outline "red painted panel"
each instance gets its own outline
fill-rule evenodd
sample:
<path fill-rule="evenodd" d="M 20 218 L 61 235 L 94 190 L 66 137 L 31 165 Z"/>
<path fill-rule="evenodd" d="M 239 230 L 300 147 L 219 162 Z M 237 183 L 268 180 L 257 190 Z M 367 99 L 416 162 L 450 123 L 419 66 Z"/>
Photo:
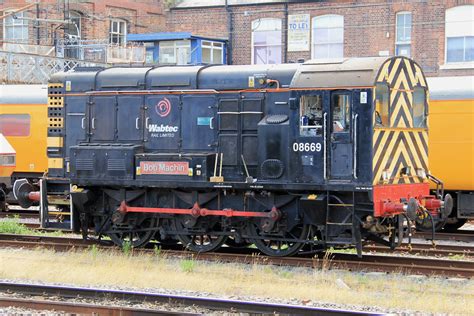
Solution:
<path fill-rule="evenodd" d="M 416 198 L 430 195 L 429 188 L 429 183 L 421 183 L 417 184 L 406 184 L 384 185 L 378 185 L 373 187 L 374 213 L 375 217 L 383 216 L 387 216 L 403 213 L 399 211 L 395 211 L 392 213 L 383 213 L 383 203 L 390 202 L 399 203 L 401 199 L 405 199 L 407 201 L 412 197 Z"/>

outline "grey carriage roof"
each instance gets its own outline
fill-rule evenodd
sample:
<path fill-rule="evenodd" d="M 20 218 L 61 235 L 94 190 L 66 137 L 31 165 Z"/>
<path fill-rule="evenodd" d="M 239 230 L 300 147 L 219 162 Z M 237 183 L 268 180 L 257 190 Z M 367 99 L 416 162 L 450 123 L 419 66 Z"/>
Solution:
<path fill-rule="evenodd" d="M 429 77 L 427 78 L 430 95 L 430 100 L 453 100 L 474 99 L 474 76 L 452 76 L 450 77 Z"/>

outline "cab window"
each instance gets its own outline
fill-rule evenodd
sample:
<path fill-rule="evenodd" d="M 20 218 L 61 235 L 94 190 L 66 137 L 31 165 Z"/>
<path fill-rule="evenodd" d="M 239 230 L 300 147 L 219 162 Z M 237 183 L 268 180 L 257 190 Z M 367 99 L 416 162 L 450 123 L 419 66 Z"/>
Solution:
<path fill-rule="evenodd" d="M 345 94 L 336 94 L 332 96 L 332 132 L 345 132 L 349 131 L 350 123 L 350 96 Z"/>
<path fill-rule="evenodd" d="M 322 95 L 307 95 L 300 98 L 300 136 L 317 136 L 322 135 Z"/>
<path fill-rule="evenodd" d="M 375 110 L 375 119 L 376 125 L 383 126 L 389 126 L 389 89 L 387 85 L 379 82 L 376 86 Z"/>
<path fill-rule="evenodd" d="M 426 127 L 426 116 L 427 112 L 426 103 L 426 90 L 422 87 L 415 87 L 413 94 L 413 127 L 416 128 L 422 128 Z"/>
<path fill-rule="evenodd" d="M 6 136 L 30 136 L 30 114 L 0 114 L 0 133 Z"/>

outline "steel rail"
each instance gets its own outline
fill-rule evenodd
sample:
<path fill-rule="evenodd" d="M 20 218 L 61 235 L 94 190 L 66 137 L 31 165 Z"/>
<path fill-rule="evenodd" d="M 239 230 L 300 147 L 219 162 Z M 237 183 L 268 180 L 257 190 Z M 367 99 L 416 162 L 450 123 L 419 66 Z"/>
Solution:
<path fill-rule="evenodd" d="M 27 298 L 29 299 L 19 298 L 14 298 L 0 297 L 0 307 L 17 307 L 25 309 L 54 311 L 56 313 L 60 312 L 63 313 L 85 315 L 85 314 L 94 315 L 126 316 L 143 315 L 201 315 L 196 313 L 176 312 L 158 309 L 135 308 L 131 307 L 110 305 L 103 305 L 99 304 L 58 301 L 39 299 Z"/>
<path fill-rule="evenodd" d="M 234 300 L 229 299 L 202 297 L 190 296 L 171 294 L 153 293 L 138 291 L 130 291 L 110 289 L 88 288 L 69 286 L 47 285 L 41 285 L 22 283 L 0 282 L 0 291 L 6 291 L 18 293 L 25 295 L 38 295 L 57 296 L 63 298 L 77 298 L 79 297 L 89 299 L 118 299 L 136 303 L 151 302 L 187 306 L 197 306 L 208 309 L 215 310 L 245 313 L 270 314 L 307 315 L 364 315 L 371 314 L 376 315 L 380 313 L 361 312 L 348 310 L 284 304 Z"/>
<path fill-rule="evenodd" d="M 450 240 L 459 241 L 470 242 L 470 243 L 474 242 L 474 231 L 469 230 L 469 231 L 458 230 L 456 233 L 438 232 L 436 232 L 435 236 L 435 240 Z M 418 238 L 431 239 L 431 232 L 423 232 L 417 231 L 416 233 L 415 231 L 413 238 Z"/>
<path fill-rule="evenodd" d="M 474 246 L 468 245 L 437 245 L 412 243 L 411 247 L 407 244 L 403 244 L 394 250 L 391 250 L 385 246 L 383 246 L 372 244 L 366 245 L 362 248 L 366 252 L 389 253 L 399 253 L 416 254 L 442 256 L 447 257 L 456 255 L 469 257 L 474 256 Z M 36 242 L 44 244 L 59 244 L 57 243 L 68 244 L 74 243 L 77 247 L 92 245 L 98 243 L 98 241 L 92 240 L 85 240 L 78 238 L 65 237 L 47 236 L 30 236 L 11 234 L 0 234 L 0 245 L 5 243 L 6 240 L 17 241 L 16 246 L 28 246 L 27 244 L 23 244 L 23 242 Z M 108 242 L 101 241 L 103 244 Z M 15 246 L 12 242 L 11 246 Z"/>

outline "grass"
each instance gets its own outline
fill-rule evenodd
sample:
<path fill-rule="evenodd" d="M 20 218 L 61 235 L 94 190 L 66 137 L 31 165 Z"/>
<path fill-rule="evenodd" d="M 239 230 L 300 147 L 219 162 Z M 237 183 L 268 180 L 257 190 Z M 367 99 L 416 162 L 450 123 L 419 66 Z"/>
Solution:
<path fill-rule="evenodd" d="M 15 218 L 7 218 L 3 221 L 0 222 L 0 233 L 7 234 L 19 234 L 28 235 L 33 233 L 33 230 L 32 230 L 19 222 L 19 218 L 17 217 L 13 217 Z"/>
<path fill-rule="evenodd" d="M 193 272 L 196 266 L 196 261 L 195 263 L 194 259 L 182 259 L 180 263 L 181 270 L 186 273 L 190 273 Z"/>
<path fill-rule="evenodd" d="M 28 227 L 22 223 L 20 223 L 20 219 L 18 215 L 12 217 L 8 217 L 1 221 L 0 222 L 0 233 L 7 234 L 30 235 L 34 235 L 51 236 L 55 237 L 64 236 L 64 234 L 62 231 L 58 231 L 44 232 L 32 229 Z"/>
<path fill-rule="evenodd" d="M 293 299 L 303 301 L 311 301 L 402 309 L 426 313 L 469 314 L 474 310 L 474 280 L 448 281 L 441 278 L 413 278 L 398 274 L 384 275 L 375 275 L 340 271 L 308 269 L 304 268 L 294 269 L 264 265 L 257 262 L 265 262 L 263 255 L 251 265 L 232 263 L 223 264 L 196 260 L 192 257 L 184 259 L 169 258 L 160 249 L 151 254 L 127 255 L 120 251 L 100 250 L 91 246 L 88 250 L 56 253 L 51 250 L 42 249 L 13 251 L 9 249 L 0 249 L 1 264 L 0 269 L 0 279 L 34 280 L 44 282 L 97 286 L 120 286 L 124 287 L 186 290 L 221 295 L 249 297 L 263 297 L 277 299 Z M 52 267 L 61 267 L 62 274 Z"/>
<path fill-rule="evenodd" d="M 132 252 L 132 245 L 131 241 L 124 241 L 122 245 L 122 251 L 126 256 L 130 256 Z"/>

